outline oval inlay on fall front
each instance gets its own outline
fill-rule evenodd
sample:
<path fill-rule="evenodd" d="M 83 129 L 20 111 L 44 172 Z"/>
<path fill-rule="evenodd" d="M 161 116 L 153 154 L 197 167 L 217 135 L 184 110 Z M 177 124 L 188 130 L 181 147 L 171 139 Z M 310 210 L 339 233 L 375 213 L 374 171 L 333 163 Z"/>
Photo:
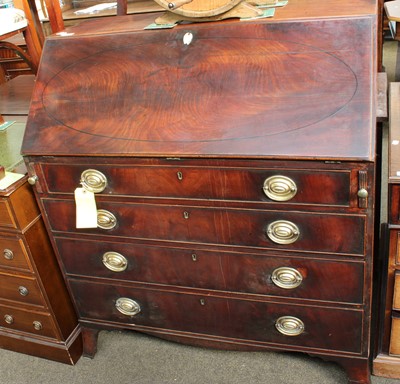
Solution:
<path fill-rule="evenodd" d="M 259 39 L 210 39 L 195 39 L 188 48 L 179 41 L 153 42 L 142 45 L 126 45 L 117 49 L 100 51 L 63 69 L 50 80 L 43 93 L 43 105 L 50 116 L 67 127 L 90 134 L 127 140 L 179 142 L 214 141 L 261 137 L 300 129 L 314 124 L 340 111 L 355 95 L 357 88 L 357 79 L 349 67 L 336 56 L 313 47 L 290 42 Z"/>

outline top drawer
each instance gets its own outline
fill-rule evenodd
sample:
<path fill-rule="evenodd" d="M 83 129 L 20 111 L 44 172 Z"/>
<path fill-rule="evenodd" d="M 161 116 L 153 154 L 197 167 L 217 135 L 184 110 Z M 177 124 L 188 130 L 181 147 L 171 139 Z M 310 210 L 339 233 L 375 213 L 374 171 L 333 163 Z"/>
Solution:
<path fill-rule="evenodd" d="M 9 195 L 0 197 L 0 228 L 16 230 L 23 230 L 29 226 L 33 221 L 37 219 L 40 213 L 30 186 L 27 182 L 25 182 L 12 191 Z"/>
<path fill-rule="evenodd" d="M 41 170 L 46 182 L 39 185 L 50 193 L 71 193 L 81 184 L 97 194 L 116 195 L 126 195 L 139 197 L 172 198 L 184 198 L 256 202 L 302 204 L 351 207 L 357 205 L 358 177 L 358 169 L 299 169 L 289 167 L 267 166 L 258 167 L 236 166 L 231 167 L 214 165 L 207 162 L 206 166 L 187 165 L 186 161 L 175 161 L 173 165 L 168 165 L 166 160 L 159 160 L 156 164 L 136 163 L 129 165 L 118 164 L 114 165 L 94 164 L 89 165 L 41 164 Z"/>

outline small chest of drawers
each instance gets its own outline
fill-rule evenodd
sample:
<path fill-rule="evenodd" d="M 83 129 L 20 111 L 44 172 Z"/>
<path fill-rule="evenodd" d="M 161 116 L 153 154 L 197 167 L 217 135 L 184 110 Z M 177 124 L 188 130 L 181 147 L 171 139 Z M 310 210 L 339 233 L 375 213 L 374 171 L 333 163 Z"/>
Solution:
<path fill-rule="evenodd" d="M 82 344 L 80 331 L 74 310 L 66 288 L 31 188 L 26 177 L 0 192 L 0 340 L 0 347 L 73 365 L 79 358 L 82 352 Z"/>
<path fill-rule="evenodd" d="M 350 3 L 343 1 L 291 0 L 270 19 L 187 24 L 166 30 L 145 30 L 154 20 L 152 13 L 85 23 L 47 40 L 33 97 L 22 151 L 83 331 L 85 355 L 95 356 L 98 332 L 103 329 L 130 329 L 189 344 L 230 349 L 300 351 L 338 362 L 346 369 L 351 383 L 369 383 L 370 326 L 374 229 L 375 167 L 375 59 L 376 3 L 372 0 Z M 93 228 L 77 228 L 74 192 L 92 193 L 96 205 Z"/>

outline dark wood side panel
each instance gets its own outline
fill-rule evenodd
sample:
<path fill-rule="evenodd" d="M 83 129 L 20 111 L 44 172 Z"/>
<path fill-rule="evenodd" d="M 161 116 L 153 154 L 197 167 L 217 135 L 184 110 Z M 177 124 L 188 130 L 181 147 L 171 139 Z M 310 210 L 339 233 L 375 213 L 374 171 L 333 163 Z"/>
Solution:
<path fill-rule="evenodd" d="M 25 235 L 26 240 L 29 244 L 32 259 L 34 260 L 36 270 L 42 287 L 50 304 L 52 313 L 56 318 L 63 340 L 67 339 L 77 326 L 77 318 L 74 307 L 66 286 L 52 246 L 45 227 L 43 221 L 39 219 L 29 230 Z"/>
<path fill-rule="evenodd" d="M 82 340 L 80 337 L 80 333 L 75 333 L 71 336 L 66 344 L 56 343 L 47 343 L 42 339 L 37 339 L 30 337 L 22 337 L 21 335 L 13 334 L 8 331 L 4 331 L 0 328 L 0 348 L 8 349 L 9 350 L 19 352 L 23 351 L 23 353 L 34 356 L 44 358 L 63 363 L 73 365 L 80 357 L 82 353 Z"/>

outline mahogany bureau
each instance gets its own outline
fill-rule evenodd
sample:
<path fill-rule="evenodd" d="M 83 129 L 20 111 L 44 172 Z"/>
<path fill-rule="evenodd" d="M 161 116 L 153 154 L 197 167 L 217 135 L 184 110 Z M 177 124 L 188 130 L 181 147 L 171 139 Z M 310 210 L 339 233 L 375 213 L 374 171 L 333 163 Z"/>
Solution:
<path fill-rule="evenodd" d="M 76 315 L 51 245 L 31 187 L 26 176 L 0 191 L 0 248 L 1 252 L 0 263 L 0 347 L 11 350 L 49 359 L 68 364 L 74 364 L 82 354 L 82 340 Z"/>
<path fill-rule="evenodd" d="M 301 351 L 340 363 L 346 369 L 351 383 L 370 383 L 369 369 L 375 165 L 376 2 L 372 0 L 347 1 L 291 0 L 287 6 L 277 9 L 274 18 L 243 21 L 183 24 L 171 29 L 155 30 L 143 29 L 154 21 L 155 14 L 127 16 L 85 22 L 47 39 L 33 97 L 22 151 L 60 263 L 83 328 L 84 354 L 95 355 L 97 335 L 101 329 L 129 329 L 195 345 L 230 349 Z"/>

